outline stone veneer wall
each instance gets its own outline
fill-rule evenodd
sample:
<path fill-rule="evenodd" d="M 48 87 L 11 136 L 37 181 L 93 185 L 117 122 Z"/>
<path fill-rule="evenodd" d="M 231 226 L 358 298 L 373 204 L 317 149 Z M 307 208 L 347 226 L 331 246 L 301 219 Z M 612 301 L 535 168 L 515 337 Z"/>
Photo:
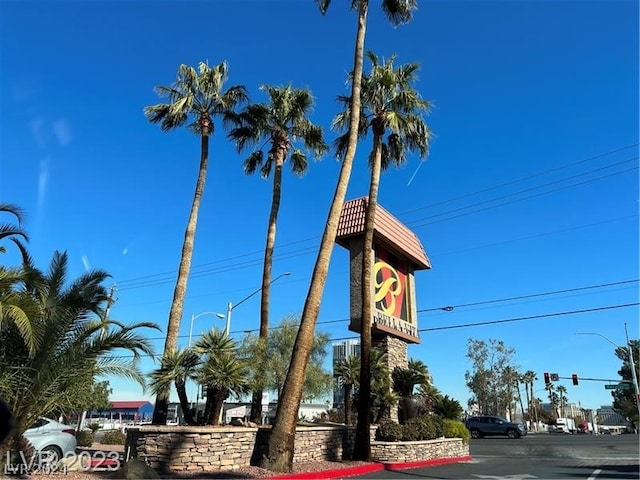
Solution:
<path fill-rule="evenodd" d="M 128 428 L 125 450 L 125 458 L 138 458 L 159 472 L 195 472 L 229 471 L 256 463 L 265 447 L 269 430 L 264 428 L 222 427 L 192 427 L 142 426 Z M 349 458 L 353 450 L 356 430 L 352 427 L 337 426 L 297 427 L 293 462 L 306 462 L 318 460 L 339 460 Z M 372 441 L 372 459 L 381 462 L 409 462 L 469 456 L 468 444 L 463 444 L 461 439 L 441 439 L 421 442 L 384 442 Z M 372 439 L 376 431 L 372 427 Z"/>
<path fill-rule="evenodd" d="M 422 441 L 400 442 L 387 442 L 375 441 L 371 443 L 372 458 L 374 461 L 382 463 L 407 463 L 438 459 L 468 457 L 469 455 L 469 445 L 464 443 L 461 438 L 441 438 L 441 439 Z"/>
<path fill-rule="evenodd" d="M 387 366 L 390 376 L 396 367 L 406 369 L 408 366 L 407 342 L 398 338 L 388 335 L 383 335 L 382 337 L 373 337 L 373 346 L 381 349 L 387 353 Z M 397 422 L 399 420 L 398 415 L 398 407 L 390 409 L 390 419 Z M 393 382 L 391 378 L 391 386 Z"/>
<path fill-rule="evenodd" d="M 124 456 L 139 458 L 158 471 L 205 472 L 236 469 L 256 463 L 267 445 L 268 429 L 261 428 L 227 427 L 191 427 L 141 426 L 128 429 Z M 307 462 L 321 460 L 337 461 L 351 456 L 355 439 L 355 429 L 342 426 L 330 427 L 325 426 L 313 427 L 305 427 L 299 426 L 296 431 L 294 462 Z"/>

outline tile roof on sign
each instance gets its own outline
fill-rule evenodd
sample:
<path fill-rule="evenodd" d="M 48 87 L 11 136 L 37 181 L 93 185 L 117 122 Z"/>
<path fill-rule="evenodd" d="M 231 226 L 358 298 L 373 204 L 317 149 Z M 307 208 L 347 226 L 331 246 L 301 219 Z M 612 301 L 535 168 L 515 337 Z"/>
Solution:
<path fill-rule="evenodd" d="M 381 206 L 377 204 L 375 224 L 375 237 L 380 240 L 398 253 L 402 253 L 414 263 L 415 269 L 431 269 L 431 263 L 417 236 L 408 228 Z M 362 235 L 365 229 L 365 220 L 368 197 L 361 197 L 344 203 L 338 226 L 336 242 L 347 249 L 350 237 Z"/>

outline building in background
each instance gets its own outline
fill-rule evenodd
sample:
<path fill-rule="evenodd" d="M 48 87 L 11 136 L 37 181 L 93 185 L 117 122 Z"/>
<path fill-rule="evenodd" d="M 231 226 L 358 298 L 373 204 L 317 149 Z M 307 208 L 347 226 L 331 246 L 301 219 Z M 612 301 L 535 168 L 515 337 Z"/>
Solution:
<path fill-rule="evenodd" d="M 610 430 L 614 431 L 626 429 L 628 423 L 625 417 L 619 413 L 614 410 L 612 406 L 602 406 L 597 409 L 597 417 L 599 425 L 606 430 Z"/>
<path fill-rule="evenodd" d="M 339 342 L 332 343 L 333 358 L 332 359 L 332 372 L 334 380 L 333 404 L 333 408 L 336 409 L 342 408 L 344 401 L 344 391 L 341 379 L 336 372 L 336 365 L 350 356 L 360 356 L 360 340 L 356 339 L 352 339 Z"/>

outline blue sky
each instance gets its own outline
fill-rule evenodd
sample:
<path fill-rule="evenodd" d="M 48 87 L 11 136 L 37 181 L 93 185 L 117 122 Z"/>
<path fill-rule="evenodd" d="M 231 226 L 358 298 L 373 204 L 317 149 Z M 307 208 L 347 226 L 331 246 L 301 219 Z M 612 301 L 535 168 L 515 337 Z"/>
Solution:
<path fill-rule="evenodd" d="M 413 23 L 393 28 L 372 1 L 365 47 L 384 57 L 397 54 L 397 62 L 420 62 L 419 91 L 435 105 L 427 121 L 435 135 L 428 161 L 420 165 L 417 158 L 383 175 L 379 203 L 416 232 L 432 261 L 433 269 L 415 274 L 422 344 L 409 347 L 409 355 L 427 364 L 439 389 L 465 404 L 470 395 L 464 384 L 467 339 L 498 339 L 515 349 L 518 366 L 538 373 L 537 389 L 543 389 L 542 372 L 555 372 L 564 377 L 616 378 L 620 363 L 606 339 L 573 334 L 592 331 L 624 345 L 626 321 L 630 338 L 638 338 L 638 6 L 634 1 L 420 1 Z M 335 96 L 347 92 L 346 75 L 351 66 L 356 18 L 345 2 L 335 1 L 323 17 L 312 0 L 222 0 L 214 2 L 83 1 L 2 1 L 0 200 L 18 204 L 26 210 L 31 252 L 43 269 L 55 249 L 69 251 L 73 276 L 91 267 L 109 270 L 118 289 L 112 316 L 125 322 L 153 321 L 165 328 L 199 157 L 199 140 L 184 130 L 165 134 L 143 117 L 142 108 L 159 101 L 152 87 L 173 82 L 179 64 L 229 61 L 229 84 L 245 84 L 255 102 L 265 100 L 257 88 L 262 83 L 310 88 L 316 100 L 313 120 L 327 128 L 338 107 Z M 228 301 L 236 303 L 260 286 L 262 256 L 272 182 L 242 173 L 241 160 L 219 125 L 211 143 L 210 168 L 201 210 L 180 340 L 186 346 L 191 315 L 207 311 L 224 312 Z M 304 178 L 285 175 L 273 275 L 290 272 L 272 287 L 272 322 L 301 311 L 339 169 L 339 163 L 330 155 L 312 164 Z M 352 338 L 346 320 L 349 315 L 348 253 L 335 247 L 318 327 L 335 339 Z M 569 400 L 593 408 L 612 401 L 602 382 L 583 381 L 576 388 L 566 379 Z M 367 194 L 369 140 L 359 146 L 347 199 Z M 234 310 L 231 331 L 237 336 L 258 326 L 258 294 Z M 114 400 L 147 398 L 136 384 L 113 379 Z M 195 334 L 225 322 L 205 314 L 194 322 Z M 158 353 L 163 347 L 163 334 L 149 332 Z M 464 325 L 537 316 L 541 317 L 477 326 Z M 149 371 L 154 365 L 145 359 L 142 368 Z"/>

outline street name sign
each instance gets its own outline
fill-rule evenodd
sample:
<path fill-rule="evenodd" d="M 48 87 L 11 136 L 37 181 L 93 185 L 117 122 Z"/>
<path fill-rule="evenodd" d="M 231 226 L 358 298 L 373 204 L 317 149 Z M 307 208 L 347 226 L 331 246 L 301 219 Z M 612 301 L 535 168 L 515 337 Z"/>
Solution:
<path fill-rule="evenodd" d="M 621 382 L 617 384 L 609 384 L 605 385 L 605 389 L 610 390 L 624 390 L 629 389 L 631 388 L 631 384 L 627 382 Z"/>

